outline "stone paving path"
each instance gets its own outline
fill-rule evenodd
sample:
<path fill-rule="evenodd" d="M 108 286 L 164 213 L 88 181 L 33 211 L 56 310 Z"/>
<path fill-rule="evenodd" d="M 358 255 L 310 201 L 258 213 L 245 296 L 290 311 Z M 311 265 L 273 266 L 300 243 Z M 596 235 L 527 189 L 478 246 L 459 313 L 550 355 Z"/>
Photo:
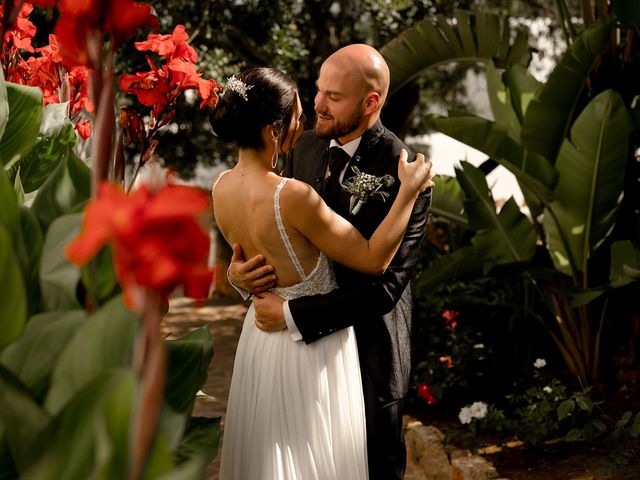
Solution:
<path fill-rule="evenodd" d="M 202 389 L 210 398 L 197 399 L 193 415 L 207 417 L 221 417 L 223 422 L 226 408 L 234 358 L 243 320 L 247 307 L 232 300 L 220 301 L 214 299 L 205 305 L 196 305 L 186 298 L 176 298 L 170 300 L 170 308 L 163 324 L 163 330 L 169 339 L 178 338 L 192 330 L 208 324 L 213 336 L 214 346 L 214 356 L 208 370 L 208 379 Z M 409 462 L 404 480 L 424 480 L 425 476 L 415 464 Z M 206 468 L 205 480 L 218 480 L 219 460 L 215 459 Z"/>

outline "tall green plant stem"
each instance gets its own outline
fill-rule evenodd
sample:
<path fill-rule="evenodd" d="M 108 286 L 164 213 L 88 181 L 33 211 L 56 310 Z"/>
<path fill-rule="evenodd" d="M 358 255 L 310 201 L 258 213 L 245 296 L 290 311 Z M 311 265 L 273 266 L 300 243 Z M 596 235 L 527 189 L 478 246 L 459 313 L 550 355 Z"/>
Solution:
<path fill-rule="evenodd" d="M 151 290 L 145 290 L 141 329 L 138 334 L 134 357 L 135 368 L 140 378 L 140 390 L 132 424 L 132 429 L 130 437 L 131 452 L 129 474 L 129 480 L 139 480 L 143 478 L 144 471 L 148 456 L 156 433 L 161 411 L 166 381 L 167 355 L 160 327 L 163 316 L 162 311 L 163 306 L 159 294 Z"/>

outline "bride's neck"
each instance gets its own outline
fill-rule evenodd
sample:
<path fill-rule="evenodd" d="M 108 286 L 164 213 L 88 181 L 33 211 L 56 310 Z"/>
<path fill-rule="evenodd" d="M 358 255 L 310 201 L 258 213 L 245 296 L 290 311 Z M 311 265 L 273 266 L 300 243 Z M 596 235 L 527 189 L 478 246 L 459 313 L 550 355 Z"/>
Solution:
<path fill-rule="evenodd" d="M 250 173 L 259 172 L 265 173 L 274 171 L 271 167 L 271 158 L 268 152 L 264 149 L 259 150 L 255 149 L 241 148 L 239 151 L 239 158 L 235 168 L 240 175 L 246 175 Z"/>

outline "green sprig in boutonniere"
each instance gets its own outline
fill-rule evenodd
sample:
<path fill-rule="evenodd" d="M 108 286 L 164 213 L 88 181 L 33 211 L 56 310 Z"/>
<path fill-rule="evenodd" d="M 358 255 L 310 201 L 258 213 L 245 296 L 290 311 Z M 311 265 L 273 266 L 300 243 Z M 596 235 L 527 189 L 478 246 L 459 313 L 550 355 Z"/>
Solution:
<path fill-rule="evenodd" d="M 352 170 L 356 175 L 344 181 L 342 185 L 343 190 L 344 190 L 352 195 L 350 213 L 352 215 L 356 215 L 367 200 L 376 195 L 380 195 L 384 202 L 389 197 L 389 193 L 380 190 L 384 187 L 388 187 L 394 184 L 395 180 L 392 176 L 387 174 L 381 177 L 377 177 L 360 171 L 357 166 L 352 166 Z"/>

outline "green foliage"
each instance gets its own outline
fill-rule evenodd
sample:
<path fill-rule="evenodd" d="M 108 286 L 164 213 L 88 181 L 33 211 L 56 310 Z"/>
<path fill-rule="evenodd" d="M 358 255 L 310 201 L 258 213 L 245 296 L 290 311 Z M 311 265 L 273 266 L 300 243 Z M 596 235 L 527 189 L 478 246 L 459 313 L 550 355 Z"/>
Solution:
<path fill-rule="evenodd" d="M 82 270 L 68 263 L 62 251 L 80 227 L 80 210 L 90 197 L 91 170 L 73 153 L 75 134 L 65 114 L 66 105 L 52 105 L 43 110 L 41 93 L 0 80 L 0 158 L 5 166 L 0 173 L 0 279 L 0 329 L 0 478 L 48 479 L 107 478 L 127 478 L 131 453 L 131 424 L 138 410 L 141 381 L 132 366 L 140 317 L 124 307 L 115 277 L 110 253 L 105 249 L 94 261 Z M 169 343 L 169 387 L 144 474 L 146 478 L 200 479 L 207 463 L 216 455 L 219 441 L 219 419 L 190 419 L 195 394 L 204 382 L 213 351 L 211 335 L 205 328 Z M 89 306 L 90 314 L 81 308 Z"/>

